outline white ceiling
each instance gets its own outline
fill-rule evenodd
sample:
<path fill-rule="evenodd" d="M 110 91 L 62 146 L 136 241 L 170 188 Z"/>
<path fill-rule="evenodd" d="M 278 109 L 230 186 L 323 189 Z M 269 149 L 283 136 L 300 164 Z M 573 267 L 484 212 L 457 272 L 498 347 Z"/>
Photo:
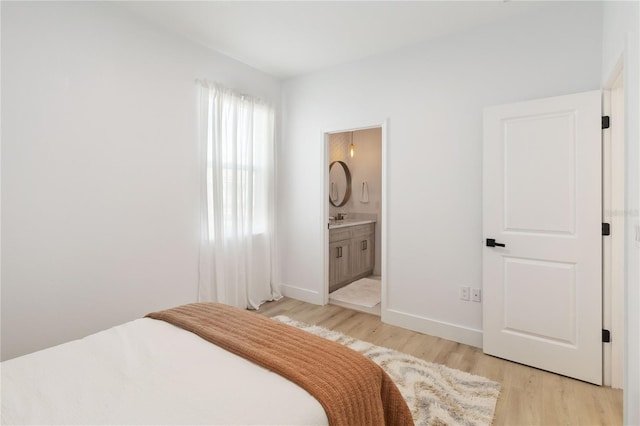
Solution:
<path fill-rule="evenodd" d="M 259 1 L 255 2 L 235 1 L 137 1 L 121 3 L 124 8 L 173 32 L 279 78 L 293 77 L 442 36 L 547 7 L 551 2 L 459 1 L 343 1 Z"/>

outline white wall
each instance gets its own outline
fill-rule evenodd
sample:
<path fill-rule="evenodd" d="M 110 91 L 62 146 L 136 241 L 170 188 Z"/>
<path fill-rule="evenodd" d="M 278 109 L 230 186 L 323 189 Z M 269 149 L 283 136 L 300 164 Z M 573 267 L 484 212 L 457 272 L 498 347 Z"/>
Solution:
<path fill-rule="evenodd" d="M 482 110 L 484 106 L 592 90 L 600 87 L 602 18 L 600 4 L 584 2 L 558 3 L 553 13 L 525 16 L 342 66 L 285 82 L 283 86 L 283 107 L 285 116 L 280 160 L 281 171 L 278 224 L 279 228 L 280 280 L 284 292 L 315 303 L 322 303 L 323 265 L 321 261 L 323 224 L 321 204 L 323 195 L 322 131 L 328 129 L 339 129 L 381 123 L 388 117 L 388 281 L 387 310 L 382 319 L 410 328 L 477 345 L 481 343 L 481 304 L 458 300 L 458 286 L 481 287 L 482 220 L 481 209 L 482 161 Z"/>
<path fill-rule="evenodd" d="M 603 44 L 602 83 L 605 84 L 611 75 L 618 60 L 623 57 L 624 66 L 625 126 L 625 205 L 626 246 L 625 259 L 626 268 L 625 285 L 625 315 L 624 416 L 625 424 L 633 425 L 640 424 L 640 341 L 640 243 L 635 241 L 636 235 L 636 227 L 640 226 L 640 122 L 640 69 L 639 65 L 640 33 L 639 27 L 640 7 L 638 2 L 605 2 L 603 9 Z"/>
<path fill-rule="evenodd" d="M 195 78 L 207 78 L 248 93 L 278 101 L 280 86 L 274 79 L 240 63 L 173 36 L 121 10 L 117 5 L 104 3 L 2 3 L 2 359 L 6 359 L 92 333 L 158 309 L 196 300 L 198 248 L 198 179 Z"/>

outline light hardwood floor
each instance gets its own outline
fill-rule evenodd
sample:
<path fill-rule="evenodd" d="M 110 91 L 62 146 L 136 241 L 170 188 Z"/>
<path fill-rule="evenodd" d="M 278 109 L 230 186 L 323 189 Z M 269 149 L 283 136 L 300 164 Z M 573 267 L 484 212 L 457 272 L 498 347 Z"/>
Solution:
<path fill-rule="evenodd" d="M 622 425 L 622 391 L 590 384 L 483 354 L 481 349 L 412 331 L 382 323 L 379 317 L 333 305 L 318 306 L 283 297 L 280 301 L 265 303 L 258 312 L 266 316 L 285 315 L 296 320 L 342 332 L 359 339 L 407 353 L 425 360 L 486 377 L 501 383 L 502 389 L 497 403 L 494 425 Z"/>

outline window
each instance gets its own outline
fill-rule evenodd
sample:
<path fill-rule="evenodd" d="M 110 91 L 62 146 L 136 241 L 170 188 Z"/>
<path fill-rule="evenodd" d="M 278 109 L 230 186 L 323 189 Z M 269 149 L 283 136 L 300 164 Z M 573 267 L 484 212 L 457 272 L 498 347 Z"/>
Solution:
<path fill-rule="evenodd" d="M 210 110 L 207 128 L 207 195 L 209 240 L 213 240 L 219 236 L 225 238 L 261 234 L 268 231 L 271 207 L 273 150 L 273 109 L 265 103 L 218 87 L 210 100 Z"/>

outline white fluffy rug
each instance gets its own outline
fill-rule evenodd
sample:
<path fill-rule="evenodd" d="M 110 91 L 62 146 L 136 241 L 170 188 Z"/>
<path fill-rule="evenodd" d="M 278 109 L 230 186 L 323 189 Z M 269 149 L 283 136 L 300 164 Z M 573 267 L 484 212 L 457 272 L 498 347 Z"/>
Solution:
<path fill-rule="evenodd" d="M 362 278 L 329 294 L 331 299 L 347 303 L 369 307 L 373 307 L 381 302 L 381 281 L 368 278 Z"/>
<path fill-rule="evenodd" d="M 416 426 L 423 425 L 435 426 L 445 425 L 491 426 L 500 389 L 500 384 L 491 380 L 427 361 L 390 349 L 377 346 L 325 328 L 305 324 L 291 319 L 285 316 L 278 316 L 274 319 L 344 345 L 366 356 L 381 366 L 394 381 L 405 399 L 412 413 Z"/>

